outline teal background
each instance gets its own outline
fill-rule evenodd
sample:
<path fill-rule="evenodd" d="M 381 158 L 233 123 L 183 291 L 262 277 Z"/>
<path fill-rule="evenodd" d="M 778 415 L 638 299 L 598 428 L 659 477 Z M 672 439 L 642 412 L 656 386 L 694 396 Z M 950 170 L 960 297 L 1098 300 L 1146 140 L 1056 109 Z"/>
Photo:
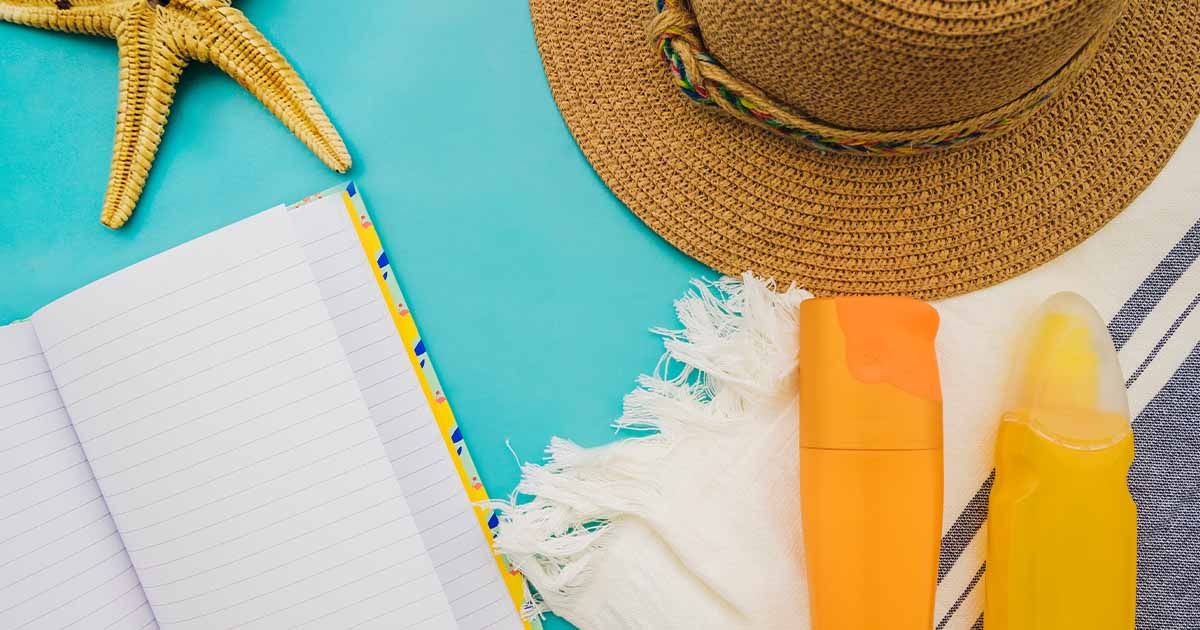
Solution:
<path fill-rule="evenodd" d="M 520 476 L 506 440 L 522 461 L 539 461 L 552 434 L 593 446 L 613 439 L 611 424 L 638 374 L 653 369 L 662 346 L 646 329 L 675 322 L 671 306 L 693 276 L 713 274 L 676 251 L 648 230 L 610 194 L 582 156 L 557 112 L 541 68 L 526 4 L 520 0 L 337 2 L 330 0 L 246 0 L 237 4 L 288 57 L 320 98 L 349 145 L 356 166 L 344 177 L 328 170 L 248 93 L 212 66 L 196 64 L 185 71 L 152 175 L 132 222 L 114 233 L 97 222 L 108 173 L 116 102 L 117 58 L 113 41 L 0 25 L 0 323 L 28 316 L 40 306 L 99 277 L 278 203 L 294 201 L 351 177 L 358 183 L 396 268 L 485 482 L 493 496 L 507 495 Z M 570 627 L 551 619 L 549 630 Z"/>

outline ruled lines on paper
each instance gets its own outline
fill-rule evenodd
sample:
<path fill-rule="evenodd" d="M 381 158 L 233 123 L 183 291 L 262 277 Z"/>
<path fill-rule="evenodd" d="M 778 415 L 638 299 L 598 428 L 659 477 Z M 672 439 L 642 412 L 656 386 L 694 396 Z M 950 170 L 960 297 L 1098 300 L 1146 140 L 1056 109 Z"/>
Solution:
<path fill-rule="evenodd" d="M 22 323 L 0 328 L 0 627 L 10 630 L 53 628 L 102 628 L 128 630 L 156 628 L 154 618 L 109 512 L 89 468 L 49 371 L 32 324 Z"/>
<path fill-rule="evenodd" d="M 277 208 L 176 248 L 65 297 L 36 314 L 34 319 L 79 438 L 161 628 L 314 627 L 337 629 L 360 625 L 400 627 L 413 618 L 429 618 L 420 628 L 455 627 L 440 582 L 388 460 L 316 282 L 354 276 L 354 268 L 326 266 L 314 279 L 284 208 Z M 356 303 L 338 302 L 353 312 Z"/>
<path fill-rule="evenodd" d="M 290 211 L 299 239 L 308 243 L 304 249 L 334 323 L 397 478 L 413 512 L 413 517 L 459 625 L 463 630 L 512 629 L 523 628 L 493 556 L 468 499 L 402 341 L 396 329 L 374 275 L 374 262 L 365 255 L 341 198 L 331 196 Z"/>

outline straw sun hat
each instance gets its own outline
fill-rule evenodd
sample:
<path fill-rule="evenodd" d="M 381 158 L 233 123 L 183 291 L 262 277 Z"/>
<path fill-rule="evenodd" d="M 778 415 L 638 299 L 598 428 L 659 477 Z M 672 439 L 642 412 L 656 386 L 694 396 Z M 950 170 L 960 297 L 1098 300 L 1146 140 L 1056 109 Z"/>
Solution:
<path fill-rule="evenodd" d="M 1122 210 L 1157 174 L 1200 112 L 1200 0 L 529 0 L 536 36 L 553 94 L 581 149 L 613 192 L 646 224 L 679 249 L 722 272 L 756 271 L 823 293 L 894 293 L 930 298 L 953 295 L 997 283 L 1047 261 L 1085 239 Z"/>

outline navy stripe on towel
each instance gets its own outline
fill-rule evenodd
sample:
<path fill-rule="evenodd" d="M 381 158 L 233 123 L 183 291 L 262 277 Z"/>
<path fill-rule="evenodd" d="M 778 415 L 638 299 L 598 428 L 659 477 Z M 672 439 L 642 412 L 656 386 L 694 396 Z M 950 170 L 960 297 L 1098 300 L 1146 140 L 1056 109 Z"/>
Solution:
<path fill-rule="evenodd" d="M 986 569 L 986 561 L 979 568 L 965 589 L 959 596 L 951 607 L 936 626 L 936 630 L 943 630 L 956 613 L 961 607 L 965 600 L 978 584 L 983 577 Z"/>
<path fill-rule="evenodd" d="M 1130 375 L 1125 384 L 1127 390 L 1142 375 L 1145 370 L 1152 362 L 1182 324 L 1189 317 L 1192 312 L 1200 303 L 1200 294 L 1197 294 L 1185 309 L 1170 326 L 1162 338 L 1157 342 L 1148 355 Z"/>
<path fill-rule="evenodd" d="M 1130 488 L 1138 507 L 1138 579 L 1137 630 L 1189 630 L 1200 628 L 1200 344 L 1197 344 L 1159 393 L 1150 401 L 1134 422 L 1136 456 L 1129 475 Z"/>
<path fill-rule="evenodd" d="M 974 495 L 943 537 L 941 542 L 937 582 L 940 584 L 985 522 L 988 514 L 988 501 L 995 474 L 994 469 L 981 487 Z"/>
<path fill-rule="evenodd" d="M 1188 231 L 1181 240 L 1177 242 L 1151 273 L 1146 277 L 1109 323 L 1109 331 L 1118 350 L 1122 349 L 1157 304 L 1174 284 L 1200 255 L 1200 221 L 1197 221 Z"/>

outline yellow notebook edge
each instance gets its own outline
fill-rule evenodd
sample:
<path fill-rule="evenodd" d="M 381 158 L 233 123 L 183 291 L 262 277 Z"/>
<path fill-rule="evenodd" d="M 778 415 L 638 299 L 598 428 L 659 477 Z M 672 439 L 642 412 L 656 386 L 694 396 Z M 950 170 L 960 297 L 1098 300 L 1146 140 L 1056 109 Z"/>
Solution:
<path fill-rule="evenodd" d="M 533 597 L 525 579 L 505 558 L 494 551 L 494 529 L 499 523 L 493 511 L 481 506 L 489 497 L 482 483 L 425 346 L 412 313 L 393 272 L 386 252 L 371 220 L 362 197 L 353 181 L 298 201 L 292 207 L 330 196 L 341 196 L 364 252 L 372 263 L 372 270 L 421 385 L 451 459 L 454 463 L 465 491 L 474 508 L 475 515 L 485 537 L 493 548 L 493 554 L 513 602 L 527 630 L 541 630 L 542 626 Z"/>

